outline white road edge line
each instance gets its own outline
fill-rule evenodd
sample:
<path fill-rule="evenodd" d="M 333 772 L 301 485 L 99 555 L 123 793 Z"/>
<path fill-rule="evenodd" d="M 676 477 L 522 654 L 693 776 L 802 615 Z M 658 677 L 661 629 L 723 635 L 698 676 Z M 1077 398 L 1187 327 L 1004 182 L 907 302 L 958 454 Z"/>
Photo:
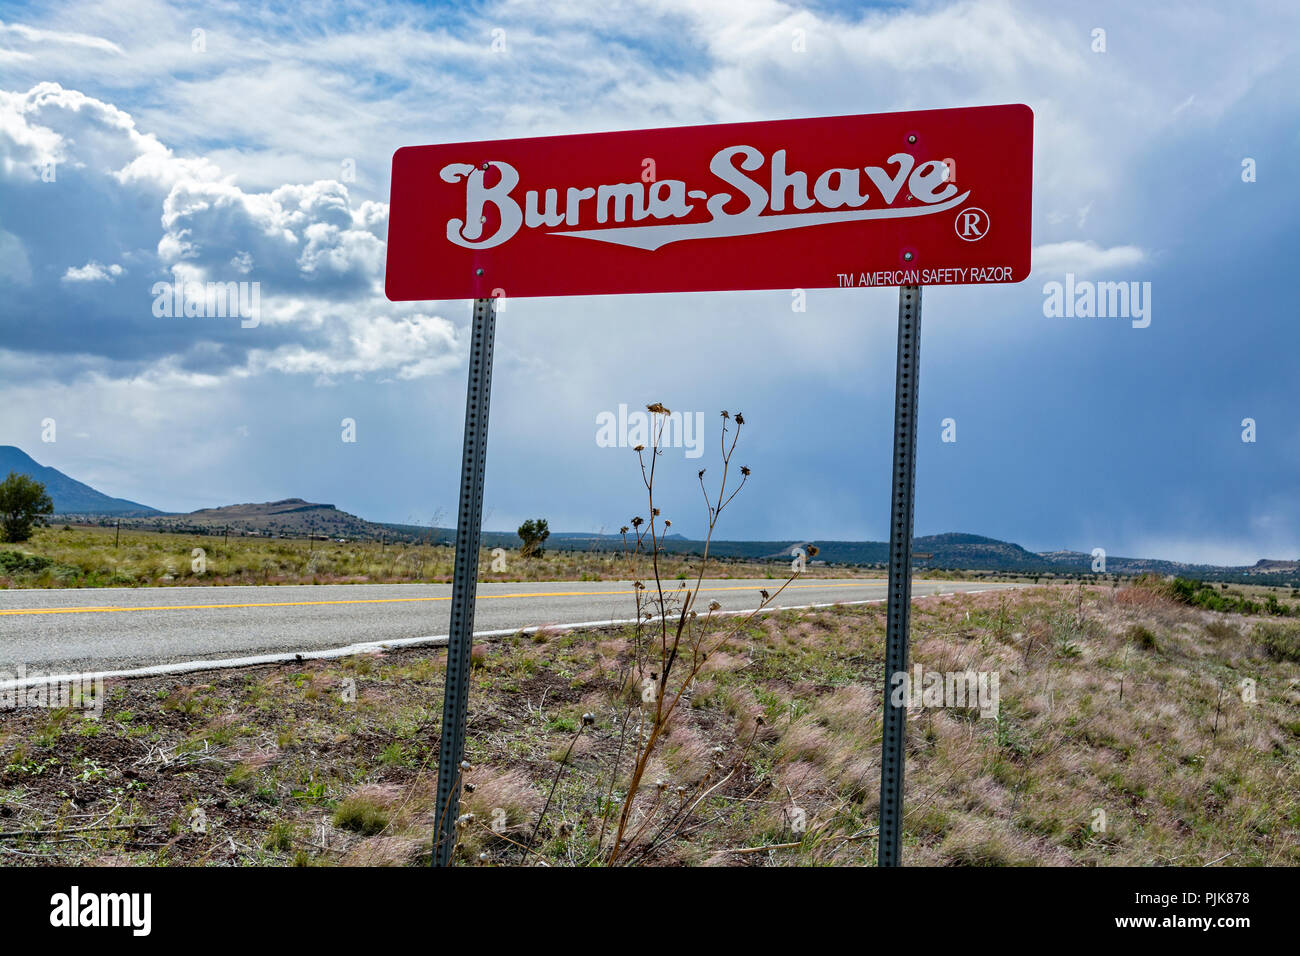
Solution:
<path fill-rule="evenodd" d="M 331 659 L 408 646 L 444 646 L 448 640 L 447 634 L 358 643 L 336 648 L 279 653 L 232 658 L 187 661 L 129 669 L 54 675 L 0 681 L 0 691 L 65 682 L 169 675 L 319 659 Z M 525 627 L 474 632 L 474 639 L 499 637 L 533 633 L 544 630 L 615 626 L 636 623 L 638 619 L 609 619 L 611 620 L 545 624 Z M 716 617 L 758 613 L 762 614 L 788 611 L 885 603 L 886 598 L 787 606 L 775 606 L 756 610 L 715 611 Z M 913 602 L 927 598 L 984 593 L 1008 588 L 984 588 L 913 596 Z"/>

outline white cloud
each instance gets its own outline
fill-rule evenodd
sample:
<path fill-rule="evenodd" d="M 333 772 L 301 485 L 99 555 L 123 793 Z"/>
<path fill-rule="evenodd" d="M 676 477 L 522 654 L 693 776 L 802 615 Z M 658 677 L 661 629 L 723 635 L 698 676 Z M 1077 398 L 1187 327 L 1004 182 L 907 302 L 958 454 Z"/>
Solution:
<path fill-rule="evenodd" d="M 320 181 L 307 185 L 286 185 L 267 193 L 249 193 L 227 182 L 189 182 L 176 184 L 163 202 L 163 233 L 157 253 L 166 267 L 182 265 L 218 282 L 230 271 L 265 280 L 269 292 L 303 292 L 314 286 L 334 294 L 375 294 L 384 264 L 384 241 L 376 231 L 386 223 L 386 211 L 378 212 L 374 204 L 352 211 L 346 185 L 332 181 Z"/>
<path fill-rule="evenodd" d="M 401 379 L 411 379 L 446 371 L 459 365 L 461 360 L 455 325 L 440 316 L 413 315 L 400 317 L 382 316 L 351 317 L 333 313 L 328 324 L 323 345 L 316 348 L 290 344 L 270 351 L 256 350 L 250 356 L 249 369 L 255 371 L 276 371 L 294 374 L 314 374 L 322 384 L 330 384 L 339 376 L 356 376 L 374 373 L 390 373 Z"/>
<path fill-rule="evenodd" d="M 121 56 L 125 55 L 124 50 L 115 43 L 100 37 L 83 34 L 37 29 L 21 24 L 0 22 L 0 42 L 22 41 L 33 45 L 42 44 L 64 45 L 111 53 Z"/>
<path fill-rule="evenodd" d="M 69 323 L 84 315 L 84 333 L 40 342 L 39 351 L 65 352 L 76 348 L 88 361 L 63 365 L 69 372 L 94 366 L 95 351 L 121 352 L 125 336 L 134 335 L 133 362 L 100 362 L 98 374 L 136 377 L 151 368 L 178 368 L 187 374 L 244 376 L 265 372 L 313 375 L 323 383 L 345 375 L 414 378 L 435 374 L 460 362 L 454 325 L 441 317 L 413 313 L 415 306 L 389 303 L 382 295 L 387 204 L 352 198 L 346 185 L 333 180 L 281 185 L 267 191 L 243 190 L 203 157 L 182 157 L 139 128 L 129 113 L 90 95 L 43 82 L 25 93 L 0 93 L 0 152 L 7 175 L 0 183 L 6 206 L 19 210 L 9 231 L 0 232 L 0 248 L 6 253 L 0 281 L 28 291 L 23 307 L 64 316 Z M 157 281 L 257 282 L 264 330 L 254 334 L 218 319 L 159 319 L 152 314 L 152 286 Z M 96 314 L 88 314 L 85 298 L 64 301 L 65 289 L 97 285 Z M 60 204 L 75 218 L 76 229 L 61 232 L 50 227 L 61 219 Z M 37 171 L 48 160 L 59 170 L 53 181 L 44 181 Z M 53 268 L 60 283 L 32 282 Z"/>
<path fill-rule="evenodd" d="M 1147 254 L 1137 246 L 1123 245 L 1104 248 L 1092 241 L 1072 240 L 1036 246 L 1032 251 L 1032 274 L 1061 274 L 1069 272 L 1082 276 L 1111 272 L 1118 269 L 1130 268 L 1147 260 Z"/>
<path fill-rule="evenodd" d="M 82 267 L 69 267 L 61 279 L 65 282 L 88 282 L 105 281 L 112 282 L 119 276 L 123 274 L 123 267 L 117 263 L 106 266 L 92 259 Z"/>

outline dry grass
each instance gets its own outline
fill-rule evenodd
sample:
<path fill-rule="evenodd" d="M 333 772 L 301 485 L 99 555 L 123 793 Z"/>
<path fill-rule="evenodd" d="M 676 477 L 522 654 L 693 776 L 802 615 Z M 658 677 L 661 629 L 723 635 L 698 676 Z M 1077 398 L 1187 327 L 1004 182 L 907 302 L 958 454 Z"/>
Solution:
<path fill-rule="evenodd" d="M 927 707 L 909 716 L 904 859 L 911 865 L 1297 865 L 1300 853 L 1300 663 L 1274 654 L 1251 620 L 1192 609 L 1134 590 L 1042 588 L 917 600 L 913 620 L 913 661 L 939 670 L 996 670 L 1000 675 L 1000 715 Z M 7 712 L 0 719 L 0 830 L 31 835 L 0 838 L 5 863 L 216 863 L 404 865 L 426 858 L 432 827 L 442 676 L 441 651 L 410 649 L 365 658 L 118 682 L 99 722 L 72 712 Z M 686 808 L 683 832 L 632 863 L 705 865 L 872 864 L 878 800 L 883 613 L 871 606 L 772 614 L 728 639 L 666 730 L 632 810 L 631 827 L 681 803 L 701 783 L 741 769 L 697 806 Z M 598 837 L 614 755 L 630 730 L 620 725 L 631 648 L 627 629 L 512 638 L 487 644 L 473 675 L 460 862 L 599 865 Z M 563 754 L 588 711 L 597 718 L 572 751 L 532 851 L 524 851 Z M 194 833 L 187 822 L 195 806 L 206 813 L 207 832 Z M 89 823 L 122 825 L 122 829 L 75 832 Z M 348 678 L 357 684 L 355 702 L 340 695 Z M 1254 681 L 1254 702 L 1242 698 L 1241 681 Z M 627 785 L 625 757 L 612 799 Z M 1137 627 L 1151 632 L 1155 645 L 1133 636 Z"/>
<path fill-rule="evenodd" d="M 232 537 L 175 534 L 123 529 L 116 547 L 114 528 L 79 527 L 64 530 L 58 527 L 37 528 L 30 541 L 2 547 L 33 557 L 8 575 L 0 569 L 0 587 L 101 587 L 442 582 L 450 582 L 455 551 L 451 546 Z M 493 550 L 485 548 L 480 553 L 480 581 L 591 581 L 627 579 L 627 560 L 616 551 L 596 552 L 547 550 L 542 556 L 523 558 L 516 549 L 505 552 L 506 571 L 493 571 Z M 710 577 L 783 579 L 789 572 L 788 562 L 711 559 Z M 664 580 L 674 582 L 692 577 L 698 559 L 667 554 L 661 556 Z M 813 566 L 806 569 L 803 577 L 879 577 L 879 572 Z M 202 570 L 196 570 L 194 549 L 202 549 Z"/>

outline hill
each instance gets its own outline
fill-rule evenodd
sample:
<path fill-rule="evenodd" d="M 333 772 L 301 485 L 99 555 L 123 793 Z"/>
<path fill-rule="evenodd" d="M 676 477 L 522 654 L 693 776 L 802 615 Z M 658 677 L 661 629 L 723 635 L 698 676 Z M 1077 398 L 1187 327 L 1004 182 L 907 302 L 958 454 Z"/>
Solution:
<path fill-rule="evenodd" d="M 56 516 L 79 523 L 111 525 L 166 532 L 260 537 L 321 538 L 448 545 L 455 542 L 455 530 L 431 526 L 371 522 L 330 505 L 297 498 L 207 508 L 186 514 L 168 514 L 135 502 L 106 495 L 53 469 L 39 464 L 15 446 L 0 446 L 0 476 L 12 469 L 43 482 L 54 501 Z M 952 532 L 918 537 L 913 541 L 914 563 L 918 569 L 941 571 L 981 571 L 1012 574 L 1094 574 L 1092 554 L 1068 550 L 1034 553 L 1014 543 L 975 534 Z M 709 547 L 713 557 L 789 563 L 794 549 L 817 545 L 817 564 L 885 567 L 888 559 L 888 541 L 782 540 L 751 541 L 714 540 Z M 1300 561 L 1263 559 L 1251 566 L 1229 567 L 1107 555 L 1104 574 L 1128 576 L 1149 573 L 1217 581 L 1300 586 Z M 615 552 L 625 547 L 620 535 L 556 531 L 551 534 L 547 548 L 558 551 Z M 701 554 L 705 543 L 673 534 L 660 541 L 665 552 L 678 555 Z M 484 547 L 514 549 L 521 543 L 513 531 L 484 531 L 481 542 Z"/>
<path fill-rule="evenodd" d="M 48 466 L 41 465 L 16 446 L 0 446 L 0 478 L 14 472 L 25 475 L 42 483 L 53 502 L 55 515 L 146 515 L 159 513 L 156 509 L 126 499 L 111 497 Z"/>
<path fill-rule="evenodd" d="M 320 537 L 370 540 L 386 536 L 390 541 L 395 537 L 391 534 L 385 535 L 383 527 L 336 508 L 333 504 L 307 502 L 301 498 L 289 498 L 271 502 L 238 504 L 204 509 L 182 514 L 157 514 L 147 517 L 122 520 L 122 526 L 151 530 L 181 533 L 222 534 L 228 529 L 232 534 L 257 537 Z"/>

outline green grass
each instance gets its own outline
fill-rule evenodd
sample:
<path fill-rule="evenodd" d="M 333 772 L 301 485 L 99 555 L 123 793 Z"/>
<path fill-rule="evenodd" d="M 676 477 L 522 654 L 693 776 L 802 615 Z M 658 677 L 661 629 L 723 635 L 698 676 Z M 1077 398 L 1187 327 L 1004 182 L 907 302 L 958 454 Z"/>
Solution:
<path fill-rule="evenodd" d="M 368 836 L 380 833 L 389 825 L 389 815 L 387 810 L 372 799 L 364 796 L 355 796 L 343 800 L 336 809 L 333 818 L 334 825 L 343 829 L 350 830 Z"/>
<path fill-rule="evenodd" d="M 114 528 L 80 527 L 38 527 L 29 541 L 0 547 L 0 587 L 139 587 L 143 586 L 317 584 L 390 582 L 449 582 L 454 562 L 454 549 L 448 545 L 388 544 L 365 541 L 346 542 L 233 536 L 184 534 L 123 529 L 118 540 Z M 480 581 L 627 580 L 633 576 L 625 558 L 617 552 L 547 551 L 540 557 L 523 558 L 515 549 L 506 552 L 506 571 L 493 572 L 493 553 L 484 547 L 480 555 Z M 787 566 L 782 562 L 712 560 L 709 577 L 768 577 Z M 685 578 L 693 566 L 691 558 L 664 554 L 660 564 L 666 578 Z M 844 568 L 809 568 L 806 577 L 879 576 Z"/>

